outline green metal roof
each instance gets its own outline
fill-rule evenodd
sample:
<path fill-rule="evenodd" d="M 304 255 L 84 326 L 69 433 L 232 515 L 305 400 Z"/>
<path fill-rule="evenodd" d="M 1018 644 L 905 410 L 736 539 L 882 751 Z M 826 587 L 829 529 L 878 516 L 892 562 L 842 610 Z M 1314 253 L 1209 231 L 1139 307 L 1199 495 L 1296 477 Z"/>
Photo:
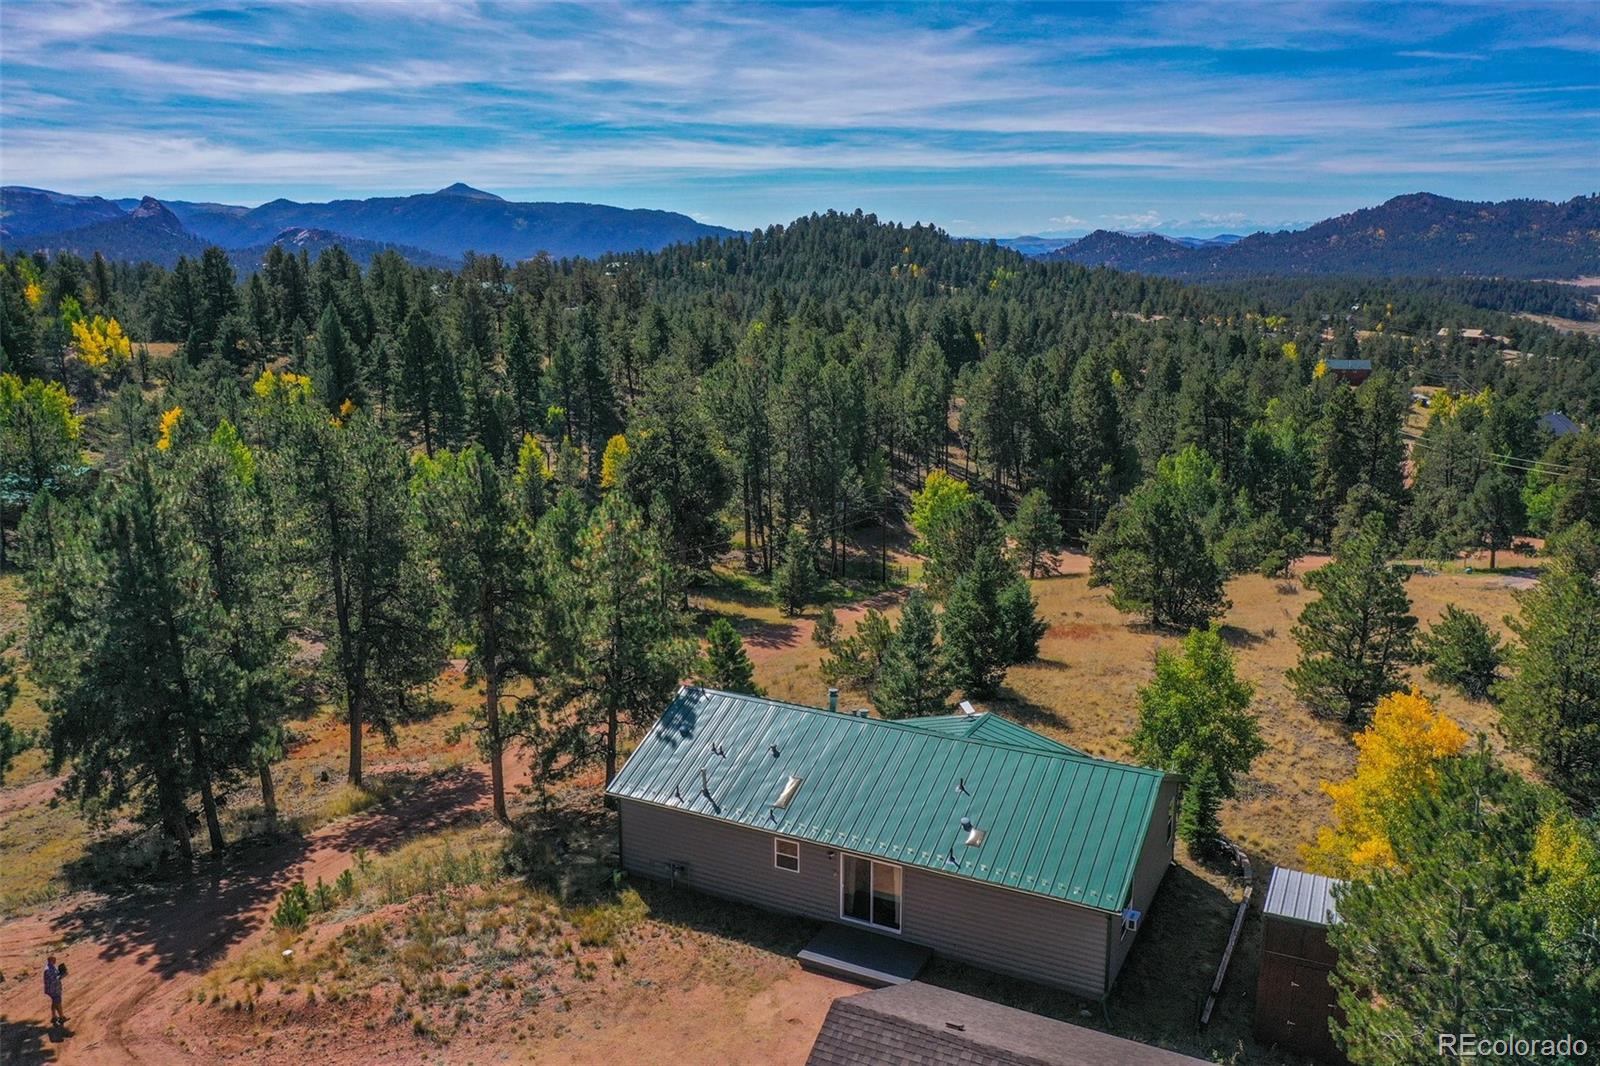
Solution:
<path fill-rule="evenodd" d="M 886 860 L 1114 912 L 1124 907 L 1163 776 L 1159 771 L 1090 758 L 1073 752 L 952 734 L 944 727 L 892 722 L 698 688 L 684 688 L 655 724 L 608 788 L 610 794 Z M 786 810 L 773 807 L 791 775 L 804 779 Z M 987 834 L 980 847 L 966 847 L 962 817 Z"/>
<path fill-rule="evenodd" d="M 925 730 L 947 736 L 968 739 L 974 739 L 1038 750 L 1083 755 L 1080 751 L 1022 726 L 991 712 L 930 716 L 895 720 L 895 724 Z"/>

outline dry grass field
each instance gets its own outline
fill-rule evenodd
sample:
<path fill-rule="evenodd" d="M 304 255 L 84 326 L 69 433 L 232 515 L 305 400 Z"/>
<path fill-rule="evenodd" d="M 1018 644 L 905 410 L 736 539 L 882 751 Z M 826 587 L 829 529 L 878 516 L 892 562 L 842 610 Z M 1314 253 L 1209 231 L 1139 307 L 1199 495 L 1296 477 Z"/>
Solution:
<path fill-rule="evenodd" d="M 119 820 L 91 829 L 55 793 L 41 752 L 26 753 L 0 795 L 6 860 L 0 873 L 0 997 L 10 1061 L 292 1062 L 314 1052 L 322 1061 L 626 1062 L 644 1046 L 675 1062 L 801 1062 L 830 1000 L 855 988 L 801 971 L 793 958 L 810 926 L 658 886 L 611 879 L 615 832 L 592 775 L 544 794 L 513 752 L 511 778 L 519 836 L 493 825 L 486 816 L 484 776 L 470 740 L 453 734 L 476 698 L 454 665 L 435 683 L 431 712 L 399 729 L 395 748 L 373 745 L 370 787 L 359 792 L 342 785 L 345 733 L 325 709 L 307 708 L 289 758 L 277 771 L 285 825 L 204 863 L 201 876 L 220 889 L 147 880 L 140 836 Z M 1183 857 L 1169 875 L 1106 1008 L 950 963 L 936 962 L 925 979 L 1224 1062 L 1282 1062 L 1249 1039 L 1260 923 L 1248 921 L 1214 1023 L 1202 1032 L 1194 1022 L 1218 960 L 1241 888 L 1228 873 Z M 1225 634 L 1252 682 L 1268 748 L 1222 822 L 1251 853 L 1260 881 L 1273 863 L 1293 863 L 1328 813 L 1318 782 L 1348 773 L 1354 753 L 1343 727 L 1311 717 L 1287 692 L 1281 674 L 1297 657 L 1290 630 L 1309 593 L 1297 582 L 1245 576 L 1230 582 Z M 1048 628 L 1039 661 L 1014 670 L 993 709 L 1096 755 L 1126 759 L 1139 686 L 1149 678 L 1156 649 L 1178 637 L 1129 622 L 1087 584 L 1085 559 L 1070 554 L 1033 587 Z M 752 581 L 729 571 L 691 597 L 700 624 L 724 614 L 742 630 L 761 684 L 775 697 L 819 705 L 826 697 L 811 633 L 816 611 L 785 619 Z M 1461 565 L 1412 577 L 1407 588 L 1425 625 L 1453 601 L 1498 624 L 1537 562 L 1504 554 L 1495 574 Z M 56 1044 L 39 1022 L 35 958 L 51 948 L 71 958 L 77 997 L 70 1036 Z M 333 886 L 347 869 L 352 879 L 301 932 L 273 931 L 269 917 L 294 879 Z M 869 605 L 896 614 L 900 589 L 865 597 L 836 585 L 828 592 L 846 631 Z M 1493 707 L 1438 691 L 1417 677 L 1452 717 L 1493 739 Z M 247 789 L 228 804 L 231 836 L 263 829 Z M 24 730 L 43 724 L 36 694 L 26 683 L 12 719 Z M 4 579 L 5 626 L 20 625 L 16 579 Z M 916 559 L 895 555 L 901 573 L 915 573 Z M 864 694 L 845 693 L 846 706 L 866 706 Z"/>

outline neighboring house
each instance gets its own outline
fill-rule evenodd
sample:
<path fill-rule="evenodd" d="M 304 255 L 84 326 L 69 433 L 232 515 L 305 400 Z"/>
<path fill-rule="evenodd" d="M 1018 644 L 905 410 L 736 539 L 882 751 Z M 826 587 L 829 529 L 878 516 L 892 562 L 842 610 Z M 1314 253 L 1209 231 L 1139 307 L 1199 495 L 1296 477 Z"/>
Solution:
<path fill-rule="evenodd" d="M 1263 952 L 1259 971 L 1254 1029 L 1257 1041 L 1333 1063 L 1346 1062 L 1333 1040 L 1329 1019 L 1344 1019 L 1328 979 L 1338 956 L 1327 940 L 1327 927 L 1338 920 L 1334 896 L 1339 880 L 1276 866 L 1272 872 L 1262 909 Z"/>
<path fill-rule="evenodd" d="M 1542 415 L 1538 420 L 1537 425 L 1540 430 L 1556 437 L 1562 437 L 1580 433 L 1581 429 L 1575 421 L 1560 411 L 1551 411 Z"/>
<path fill-rule="evenodd" d="M 1158 771 L 1092 758 L 990 714 L 894 722 L 698 688 L 684 688 L 652 728 L 607 790 L 619 807 L 622 866 L 632 874 L 670 880 L 714 894 L 783 912 L 885 934 L 959 960 L 1099 999 L 1108 993 L 1136 937 L 1137 929 L 1172 858 L 1179 779 Z"/>
<path fill-rule="evenodd" d="M 1328 359 L 1323 361 L 1328 373 L 1337 379 L 1353 385 L 1361 384 L 1372 372 L 1372 361 L 1368 359 Z"/>
<path fill-rule="evenodd" d="M 914 1063 L 918 1066 L 1201 1066 L 1201 1060 L 919 982 L 913 982 L 834 1000 L 807 1059 L 807 1066 L 873 1066 Z"/>

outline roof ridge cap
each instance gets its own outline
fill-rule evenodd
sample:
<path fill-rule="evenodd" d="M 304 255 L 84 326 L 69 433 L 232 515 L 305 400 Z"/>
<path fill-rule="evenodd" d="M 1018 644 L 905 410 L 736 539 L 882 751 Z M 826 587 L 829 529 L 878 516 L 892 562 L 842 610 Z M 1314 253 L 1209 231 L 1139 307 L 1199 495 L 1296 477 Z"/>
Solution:
<path fill-rule="evenodd" d="M 1170 776 L 1168 771 L 1112 759 L 1105 759 L 1074 750 L 1047 750 L 976 737 L 948 735 L 921 729 L 904 721 L 861 715 L 761 696 L 697 686 L 684 686 L 684 691 L 697 691 L 727 697 L 741 701 L 776 705 L 826 716 L 841 718 L 904 730 L 908 729 L 920 736 L 933 740 L 962 744 L 980 744 L 989 747 L 1035 755 L 1098 764 L 1126 771 L 1148 774 L 1160 777 Z M 923 716 L 925 717 L 955 717 L 953 716 Z"/>

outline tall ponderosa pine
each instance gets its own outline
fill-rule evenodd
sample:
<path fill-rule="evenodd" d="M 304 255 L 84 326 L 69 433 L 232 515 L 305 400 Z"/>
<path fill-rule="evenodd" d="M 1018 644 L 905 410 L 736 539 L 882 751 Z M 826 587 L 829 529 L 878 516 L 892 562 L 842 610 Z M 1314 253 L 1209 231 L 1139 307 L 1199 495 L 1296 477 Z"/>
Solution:
<path fill-rule="evenodd" d="M 369 726 L 387 733 L 418 687 L 435 678 L 444 651 L 436 589 L 427 569 L 421 530 L 409 501 L 406 456 L 370 416 L 358 410 L 347 419 L 331 421 L 303 404 L 295 412 L 291 462 L 287 464 L 295 523 L 305 546 L 312 624 L 326 638 L 323 669 L 347 715 L 350 734 L 348 777 L 352 785 L 361 783 L 363 731 Z"/>
<path fill-rule="evenodd" d="M 1341 543 L 1334 561 L 1305 575 L 1304 584 L 1321 595 L 1304 609 L 1292 632 L 1300 648 L 1300 661 L 1285 674 L 1301 699 L 1314 710 L 1357 726 L 1364 724 L 1378 698 L 1403 687 L 1403 668 L 1417 660 L 1415 641 L 1416 619 L 1410 612 L 1403 569 L 1390 563 L 1390 548 L 1382 514 L 1369 514 L 1360 531 Z"/>
<path fill-rule="evenodd" d="M 224 847 L 217 796 L 256 757 L 257 749 L 244 698 L 253 692 L 247 663 L 235 662 L 237 619 L 215 598 L 205 558 L 185 525 L 179 479 L 146 450 L 100 492 L 91 515 L 56 515 L 52 522 L 52 549 L 30 575 L 29 655 L 35 680 L 47 691 L 52 765 L 72 764 L 65 790 L 84 804 L 107 810 L 131 802 L 175 843 L 185 864 L 193 858 L 187 811 L 189 795 L 197 791 L 213 851 Z"/>
<path fill-rule="evenodd" d="M 413 479 L 413 496 L 443 584 L 453 629 L 469 643 L 468 676 L 485 684 L 479 745 L 489 763 L 494 815 L 507 822 L 503 762 L 507 734 L 502 724 L 501 707 L 503 689 L 513 678 L 537 676 L 541 612 L 546 601 L 532 526 L 523 519 L 510 484 L 482 448 L 474 445 L 457 454 L 445 452 L 417 461 Z"/>
<path fill-rule="evenodd" d="M 923 591 L 913 590 L 908 597 L 899 621 L 885 651 L 874 694 L 875 705 L 885 718 L 909 718 L 941 713 L 945 708 L 951 692 L 938 642 L 938 620 Z"/>
<path fill-rule="evenodd" d="M 1521 486 L 1498 467 L 1492 467 L 1479 480 L 1466 504 L 1464 519 L 1472 543 L 1489 550 L 1491 570 L 1496 564 L 1498 551 L 1510 547 L 1516 534 L 1522 531 L 1526 523 L 1526 512 L 1521 493 Z"/>
<path fill-rule="evenodd" d="M 248 730 L 249 758 L 259 781 L 262 806 L 269 819 L 276 816 L 277 806 L 271 766 L 286 753 L 283 721 L 290 701 L 288 672 L 291 584 L 278 543 L 281 528 L 255 452 L 244 444 L 233 424 L 224 420 L 210 437 L 181 448 L 173 458 L 180 534 L 200 559 L 200 595 L 215 601 L 212 636 L 226 648 L 235 672 L 232 688 L 214 693 L 229 720 L 242 721 Z"/>
<path fill-rule="evenodd" d="M 1513 747 L 1529 755 L 1556 787 L 1586 806 L 1600 800 L 1600 536 L 1584 521 L 1568 529 L 1549 546 L 1550 558 L 1537 585 L 1518 594 L 1519 616 L 1506 619 L 1519 641 L 1511 653 L 1511 676 L 1497 688 L 1501 706 L 1500 728 Z"/>
<path fill-rule="evenodd" d="M 621 494 L 611 493 L 595 510 L 582 534 L 572 568 L 572 582 L 565 594 L 575 609 L 576 627 L 572 667 L 557 689 L 560 702 L 575 711 L 564 740 L 550 750 L 567 750 L 580 766 L 601 755 L 608 784 L 615 775 L 622 730 L 644 724 L 664 707 L 692 662 L 692 650 L 676 637 L 672 607 L 677 591 L 669 585 L 671 571 L 657 536 L 645 526 L 642 515 Z"/>
<path fill-rule="evenodd" d="M 622 487 L 637 508 L 662 525 L 662 538 L 675 563 L 694 573 L 705 573 L 728 548 L 729 536 L 720 516 L 731 497 L 732 483 L 727 470 L 713 448 L 709 427 L 698 398 L 693 377 L 682 364 L 671 360 L 645 372 L 645 388 L 626 439 L 628 450 Z"/>
<path fill-rule="evenodd" d="M 753 665 L 737 630 L 727 618 L 718 618 L 707 631 L 705 653 L 699 665 L 699 675 L 704 684 L 723 691 L 758 695 L 762 694 L 761 688 L 755 684 Z"/>

